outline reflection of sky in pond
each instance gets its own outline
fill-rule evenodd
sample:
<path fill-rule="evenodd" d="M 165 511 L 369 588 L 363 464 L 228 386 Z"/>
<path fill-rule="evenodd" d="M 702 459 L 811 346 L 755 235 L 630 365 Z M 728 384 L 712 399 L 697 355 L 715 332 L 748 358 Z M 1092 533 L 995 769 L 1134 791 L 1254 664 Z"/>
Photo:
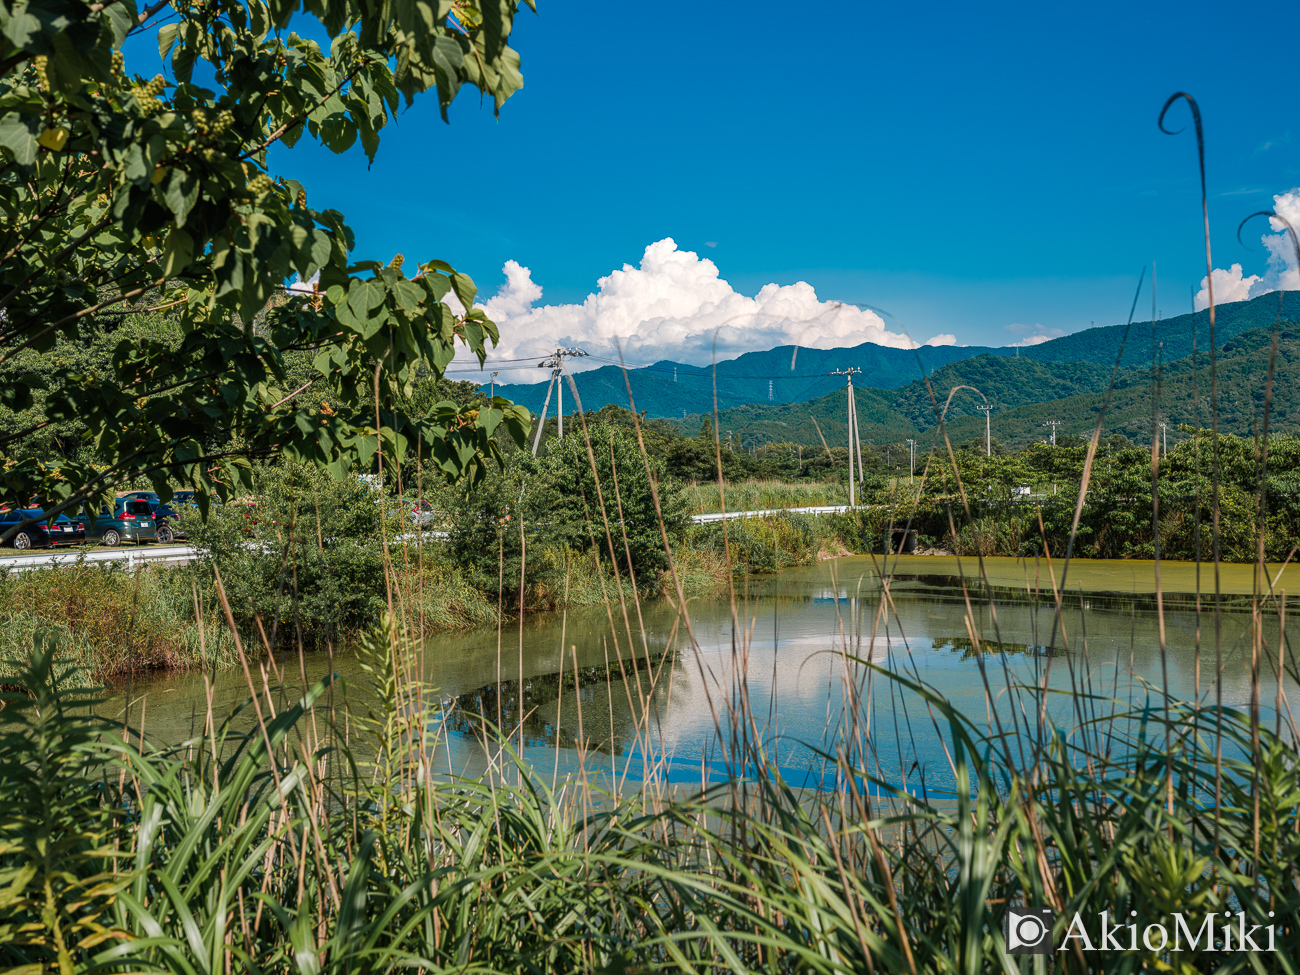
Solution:
<path fill-rule="evenodd" d="M 636 781 L 651 776 L 678 783 L 718 782 L 738 771 L 730 762 L 728 703 L 749 700 L 748 734 L 794 787 L 833 787 L 836 783 L 819 752 L 867 741 L 870 773 L 897 787 L 930 794 L 952 789 L 946 721 L 915 693 L 863 666 L 863 661 L 927 686 L 974 722 L 978 731 L 1038 732 L 1038 704 L 1015 684 L 1050 687 L 1045 718 L 1077 741 L 1086 718 L 1141 704 L 1165 684 L 1176 698 L 1214 701 L 1215 622 L 1206 599 L 1199 615 L 1190 588 L 1165 594 L 1167 651 L 1161 658 L 1150 564 L 1081 562 L 1072 567 L 1059 624 L 1042 563 L 987 559 L 993 594 L 978 584 L 973 562 L 934 558 L 901 559 L 884 594 L 874 559 L 846 558 L 749 581 L 738 595 L 735 618 L 726 600 L 694 600 L 689 607 L 694 646 L 683 622 L 666 601 L 643 604 L 645 643 L 633 612 L 630 630 L 601 609 L 527 619 L 503 629 L 436 636 L 425 645 L 426 675 L 438 688 L 446 709 L 436 766 L 453 774 L 482 775 L 499 756 L 477 716 L 523 732 L 523 758 L 541 774 L 577 774 Z M 1249 704 L 1251 638 L 1249 609 L 1250 567 L 1231 566 L 1224 573 L 1225 606 L 1221 629 L 1222 700 L 1234 708 Z M 196 729 L 204 706 L 202 679 L 183 675 L 148 682 L 151 733 L 177 741 Z M 1267 709 L 1276 700 L 1277 616 L 1265 622 L 1266 663 L 1261 665 L 1261 700 Z M 218 675 L 214 703 L 222 714 L 248 693 L 241 674 L 227 671 Z M 338 655 L 333 670 L 354 686 L 363 679 L 352 656 Z M 1194 566 L 1164 567 L 1168 584 L 1194 586 Z M 330 662 L 320 654 L 305 659 L 309 681 L 329 672 Z M 301 684 L 298 660 L 288 659 L 285 683 Z"/>

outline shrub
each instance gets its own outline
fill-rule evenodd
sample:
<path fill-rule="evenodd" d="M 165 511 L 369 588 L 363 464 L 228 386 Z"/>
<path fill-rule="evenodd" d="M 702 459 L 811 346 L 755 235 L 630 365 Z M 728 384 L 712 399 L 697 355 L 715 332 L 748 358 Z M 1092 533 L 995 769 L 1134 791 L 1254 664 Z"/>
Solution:
<path fill-rule="evenodd" d="M 236 499 L 237 503 L 214 507 L 206 523 L 191 512 L 187 525 L 191 542 L 201 550 L 200 566 L 215 568 L 220 574 L 236 623 L 250 635 L 257 634 L 257 621 L 275 639 L 280 632 L 298 634 L 309 647 L 378 622 L 387 605 L 382 543 L 379 496 L 359 480 L 335 481 L 327 473 L 305 465 L 287 464 L 262 468 L 256 473 L 254 494 Z"/>
<path fill-rule="evenodd" d="M 603 559 L 612 557 L 622 573 L 632 572 L 640 582 L 649 582 L 668 565 L 650 481 L 657 483 L 664 526 L 675 536 L 685 524 L 685 502 L 680 492 L 666 488 L 664 463 L 643 457 L 634 436 L 617 427 L 599 420 L 587 426 L 592 455 L 588 455 L 586 438 L 580 432 L 547 443 L 547 454 L 537 463 L 524 497 L 529 521 L 537 526 L 540 540 L 583 552 L 595 547 Z"/>

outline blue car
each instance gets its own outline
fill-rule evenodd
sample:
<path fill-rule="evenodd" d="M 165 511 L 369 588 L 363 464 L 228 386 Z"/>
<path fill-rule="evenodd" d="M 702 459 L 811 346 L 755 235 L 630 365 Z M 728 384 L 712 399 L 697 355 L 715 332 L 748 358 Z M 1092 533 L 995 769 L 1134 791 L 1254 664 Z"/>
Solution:
<path fill-rule="evenodd" d="M 51 547 L 61 544 L 74 544 L 85 540 L 84 528 L 70 519 L 67 515 L 61 514 L 53 518 L 46 518 L 42 508 L 25 508 L 0 510 L 0 533 L 31 518 L 42 519 L 25 527 L 12 537 L 7 544 L 17 549 L 24 550 L 37 547 Z"/>

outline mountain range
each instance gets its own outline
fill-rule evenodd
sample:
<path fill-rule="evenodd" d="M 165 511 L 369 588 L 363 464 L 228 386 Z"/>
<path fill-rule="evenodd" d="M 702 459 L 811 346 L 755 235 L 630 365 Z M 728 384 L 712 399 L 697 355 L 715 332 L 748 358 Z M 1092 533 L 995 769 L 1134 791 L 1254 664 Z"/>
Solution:
<path fill-rule="evenodd" d="M 955 388 L 945 419 L 948 435 L 956 441 L 983 439 L 985 422 L 978 405 L 989 403 L 994 438 L 1013 447 L 1050 436 L 1045 422 L 1058 419 L 1057 437 L 1089 434 L 1111 388 L 1105 431 L 1149 441 L 1153 412 L 1174 431 L 1182 424 L 1205 426 L 1210 423 L 1209 314 L 1201 312 L 1157 321 L 1093 328 L 1025 348 L 935 347 L 901 350 L 871 344 L 828 350 L 781 347 L 717 363 L 716 369 L 666 361 L 626 371 L 611 365 L 575 375 L 584 410 L 612 404 L 629 407 L 629 384 L 636 410 L 650 417 L 665 417 L 691 434 L 714 412 L 715 383 L 719 430 L 739 444 L 787 442 L 814 446 L 847 442 L 845 377 L 829 372 L 851 366 L 862 370 L 854 379 L 860 434 L 865 442 L 888 444 L 912 438 L 925 445 L 939 440 L 938 414 Z M 1271 336 L 1279 336 L 1269 424 L 1273 431 L 1300 432 L 1300 292 L 1274 292 L 1252 300 L 1217 307 L 1215 332 L 1217 401 L 1220 429 L 1248 435 L 1262 420 Z M 539 413 L 548 384 L 497 386 L 499 392 Z M 566 413 L 576 408 L 566 383 Z"/>
<path fill-rule="evenodd" d="M 1118 360 L 1121 371 L 1149 368 L 1156 362 L 1170 363 L 1209 348 L 1208 313 L 1200 312 L 1157 321 L 1092 328 L 1027 347 L 929 346 L 906 350 L 865 343 L 856 347 L 826 350 L 783 346 L 718 362 L 715 367 L 703 367 L 667 360 L 625 371 L 613 364 L 574 374 L 583 409 L 597 409 L 609 403 L 632 408 L 651 417 L 677 418 L 711 412 L 716 407 L 723 410 L 753 404 L 788 404 L 814 401 L 843 386 L 844 377 L 829 375 L 833 370 L 856 367 L 855 386 L 898 391 L 897 410 L 921 425 L 934 412 L 921 379 L 929 376 L 933 387 L 947 390 L 960 383 L 976 386 L 999 408 L 1022 395 L 1016 388 L 1028 384 L 1040 402 L 1104 389 Z M 1300 292 L 1274 292 L 1249 301 L 1217 306 L 1215 342 L 1220 346 L 1244 332 L 1271 327 L 1278 319 L 1300 321 Z M 497 392 L 537 412 L 541 411 L 549 383 L 497 385 Z M 975 415 L 976 398 L 958 396 L 950 409 L 950 419 Z M 576 408 L 566 383 L 566 410 Z"/>

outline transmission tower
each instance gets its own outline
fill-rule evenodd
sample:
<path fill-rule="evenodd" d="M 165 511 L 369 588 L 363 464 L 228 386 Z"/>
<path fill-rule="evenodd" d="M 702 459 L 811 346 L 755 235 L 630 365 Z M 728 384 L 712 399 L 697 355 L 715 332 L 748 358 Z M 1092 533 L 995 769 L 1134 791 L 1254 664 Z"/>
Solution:
<path fill-rule="evenodd" d="M 769 401 L 773 401 L 774 398 L 773 393 L 773 381 L 769 379 Z"/>
<path fill-rule="evenodd" d="M 1057 427 L 1063 425 L 1063 421 L 1052 420 L 1042 423 L 1043 426 L 1052 428 L 1050 443 L 1055 446 L 1057 441 L 1056 434 Z"/>
<path fill-rule="evenodd" d="M 538 364 L 538 368 L 547 368 L 551 370 L 551 378 L 542 412 L 539 418 L 533 448 L 533 455 L 536 456 L 552 391 L 557 391 L 557 407 L 558 437 L 563 438 L 563 385 L 560 380 L 564 370 L 563 359 L 570 357 L 584 357 L 589 354 L 584 351 L 573 347 L 565 348 L 556 348 L 554 353 Z"/>
<path fill-rule="evenodd" d="M 979 405 L 975 409 L 985 413 L 986 419 L 986 456 L 991 456 L 991 433 L 990 416 L 993 405 L 987 404 Z"/>
<path fill-rule="evenodd" d="M 836 376 L 842 375 L 846 377 L 849 442 L 849 506 L 853 507 L 856 503 L 854 473 L 855 447 L 857 463 L 858 482 L 862 484 L 863 466 L 862 462 L 853 383 L 853 375 L 861 373 L 861 369 L 852 366 L 832 371 L 829 375 Z"/>

